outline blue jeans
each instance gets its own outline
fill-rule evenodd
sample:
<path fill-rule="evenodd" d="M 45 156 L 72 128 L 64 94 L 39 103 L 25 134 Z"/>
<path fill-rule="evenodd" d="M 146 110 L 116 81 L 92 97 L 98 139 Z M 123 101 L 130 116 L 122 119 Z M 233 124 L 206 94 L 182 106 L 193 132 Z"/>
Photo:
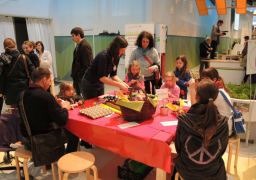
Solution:
<path fill-rule="evenodd" d="M 81 86 L 82 92 L 82 93 L 84 100 L 86 100 L 94 98 L 100 96 L 104 94 L 104 84 L 100 85 L 98 84 L 94 84 L 90 82 L 90 81 L 85 78 L 85 75 L 82 80 Z"/>

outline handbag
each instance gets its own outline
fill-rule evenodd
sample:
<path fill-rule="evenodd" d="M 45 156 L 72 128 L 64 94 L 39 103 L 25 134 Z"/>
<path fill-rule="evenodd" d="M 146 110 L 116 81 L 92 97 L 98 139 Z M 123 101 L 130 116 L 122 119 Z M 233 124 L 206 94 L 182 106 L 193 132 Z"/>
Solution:
<path fill-rule="evenodd" d="M 58 128 L 53 131 L 50 132 L 45 134 L 40 134 L 32 136 L 30 128 L 25 111 L 23 102 L 24 94 L 25 91 L 23 91 L 20 96 L 19 106 L 20 108 L 20 113 L 24 122 L 27 131 L 30 137 L 32 152 L 32 156 L 34 163 L 34 167 L 50 164 L 59 160 L 65 153 L 65 149 L 64 144 L 67 142 L 66 137 L 64 133 L 61 128 Z"/>
<path fill-rule="evenodd" d="M 225 95 L 220 89 L 219 91 L 228 104 L 232 110 L 233 111 L 232 120 L 232 127 L 233 133 L 232 135 L 236 134 L 245 133 L 246 129 L 246 125 L 243 117 L 241 111 L 235 110 L 234 108 L 229 101 Z"/>
<path fill-rule="evenodd" d="M 29 80 L 29 84 L 33 82 L 32 81 L 30 74 L 29 76 L 29 73 L 27 65 L 27 61 L 25 55 L 22 54 L 23 58 L 26 72 L 26 75 Z M 20 54 L 17 59 L 15 63 L 12 68 L 7 77 L 8 78 L 13 70 L 21 55 L 21 54 Z"/>
<path fill-rule="evenodd" d="M 162 83 L 162 79 L 160 75 L 160 67 L 161 66 L 157 65 L 158 66 L 158 70 L 154 72 L 154 78 L 156 86 L 160 87 L 158 88 L 156 89 L 159 89 L 161 87 Z M 143 57 L 147 60 L 151 67 L 153 65 L 150 60 L 145 56 L 147 55 L 143 55 Z"/>

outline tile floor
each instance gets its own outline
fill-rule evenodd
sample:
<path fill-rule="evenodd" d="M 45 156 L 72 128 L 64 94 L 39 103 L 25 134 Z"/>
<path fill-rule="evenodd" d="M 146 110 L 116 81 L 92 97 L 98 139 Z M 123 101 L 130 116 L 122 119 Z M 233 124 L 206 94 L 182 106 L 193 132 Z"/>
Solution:
<path fill-rule="evenodd" d="M 230 173 L 233 179 L 234 180 L 256 180 L 256 144 L 249 144 L 249 148 L 245 148 L 245 143 L 241 143 L 240 146 L 238 163 L 238 167 L 236 168 L 232 165 L 234 164 L 235 146 L 234 147 Z M 92 153 L 96 159 L 95 165 L 97 166 L 99 173 L 99 180 L 118 180 L 117 173 L 117 166 L 122 166 L 126 158 L 124 157 L 106 150 L 95 146 L 93 146 L 93 149 L 88 150 L 81 146 L 81 150 Z M 52 180 L 53 178 L 50 170 L 47 171 L 47 174 L 43 175 L 41 167 L 34 167 L 32 162 L 29 165 L 29 174 L 33 176 L 35 180 Z M 0 171 L 0 180 L 17 180 L 17 174 L 16 170 L 8 171 Z M 85 172 L 77 174 L 70 174 L 69 179 L 76 180 L 86 180 L 86 176 Z M 156 171 L 154 168 L 144 180 L 156 180 Z M 113 91 L 116 88 L 106 85 L 105 88 L 106 93 Z M 228 153 L 228 147 L 226 152 L 223 156 L 224 161 L 227 165 Z M 0 151 L 0 162 L 2 161 L 4 153 Z M 59 91 L 57 86 L 54 87 L 57 94 Z M 167 179 L 170 180 L 171 174 L 167 174 Z M 193 72 L 196 73 L 196 69 L 193 69 Z M 12 165 L 15 165 L 15 162 L 13 160 Z M 7 164 L 3 166 L 8 166 Z M 13 154 L 13 152 L 10 153 Z"/>

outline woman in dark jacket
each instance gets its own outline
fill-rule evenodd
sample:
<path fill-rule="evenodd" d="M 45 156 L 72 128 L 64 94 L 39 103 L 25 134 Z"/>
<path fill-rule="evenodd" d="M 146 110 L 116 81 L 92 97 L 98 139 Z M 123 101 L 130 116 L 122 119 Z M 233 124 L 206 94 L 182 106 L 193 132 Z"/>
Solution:
<path fill-rule="evenodd" d="M 0 55 L 0 94 L 4 95 L 5 100 L 5 104 L 13 106 L 11 107 L 16 107 L 17 103 L 17 97 L 20 92 L 26 89 L 29 85 L 29 80 L 26 73 L 23 57 L 16 48 L 16 44 L 12 39 L 8 38 L 4 40 L 4 44 L 5 52 Z M 26 59 L 28 68 L 30 75 L 31 75 L 35 68 L 28 57 L 26 55 Z"/>
<path fill-rule="evenodd" d="M 178 155 L 175 168 L 178 171 L 182 178 L 192 180 L 226 180 L 226 172 L 224 162 L 222 158 L 227 146 L 229 137 L 228 134 L 228 123 L 227 125 L 228 118 L 219 114 L 217 108 L 214 104 L 214 102 L 218 95 L 218 87 L 211 79 L 204 79 L 197 85 L 197 93 L 196 97 L 197 103 L 191 106 L 187 113 L 178 116 L 178 120 L 179 120 L 176 132 L 175 145 Z"/>
<path fill-rule="evenodd" d="M 117 70 L 120 58 L 124 53 L 126 48 L 127 48 L 128 44 L 125 38 L 118 36 L 111 42 L 110 46 L 106 49 L 97 54 L 97 55 L 90 66 L 86 71 L 84 77 L 83 75 L 82 84 L 82 91 L 83 97 L 85 100 L 94 98 L 104 94 L 104 84 L 107 84 L 111 86 L 115 86 L 118 87 L 125 92 L 127 91 L 129 86 L 117 77 Z M 110 78 L 107 77 L 110 76 Z"/>
<path fill-rule="evenodd" d="M 36 44 L 32 41 L 25 41 L 22 46 L 23 49 L 26 54 L 34 65 L 35 67 L 36 68 L 40 66 L 40 61 L 38 57 L 34 52 L 34 50 L 36 46 Z"/>

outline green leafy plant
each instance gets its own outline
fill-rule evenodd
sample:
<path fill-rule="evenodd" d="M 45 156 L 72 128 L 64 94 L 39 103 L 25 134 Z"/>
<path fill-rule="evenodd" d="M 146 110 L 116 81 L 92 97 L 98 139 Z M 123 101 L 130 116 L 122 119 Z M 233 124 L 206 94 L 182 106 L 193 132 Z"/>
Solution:
<path fill-rule="evenodd" d="M 250 85 L 248 84 L 244 84 L 240 85 L 240 86 L 235 83 L 233 83 L 229 82 L 226 86 L 227 88 L 230 92 L 230 94 L 229 94 L 231 98 L 242 99 L 250 99 Z M 251 99 L 253 99 L 254 93 L 256 86 L 256 84 L 253 84 L 252 87 Z"/>
<path fill-rule="evenodd" d="M 235 45 L 235 44 L 239 44 L 240 42 L 238 39 L 234 39 L 232 42 L 232 48 L 230 49 L 233 49 Z"/>

